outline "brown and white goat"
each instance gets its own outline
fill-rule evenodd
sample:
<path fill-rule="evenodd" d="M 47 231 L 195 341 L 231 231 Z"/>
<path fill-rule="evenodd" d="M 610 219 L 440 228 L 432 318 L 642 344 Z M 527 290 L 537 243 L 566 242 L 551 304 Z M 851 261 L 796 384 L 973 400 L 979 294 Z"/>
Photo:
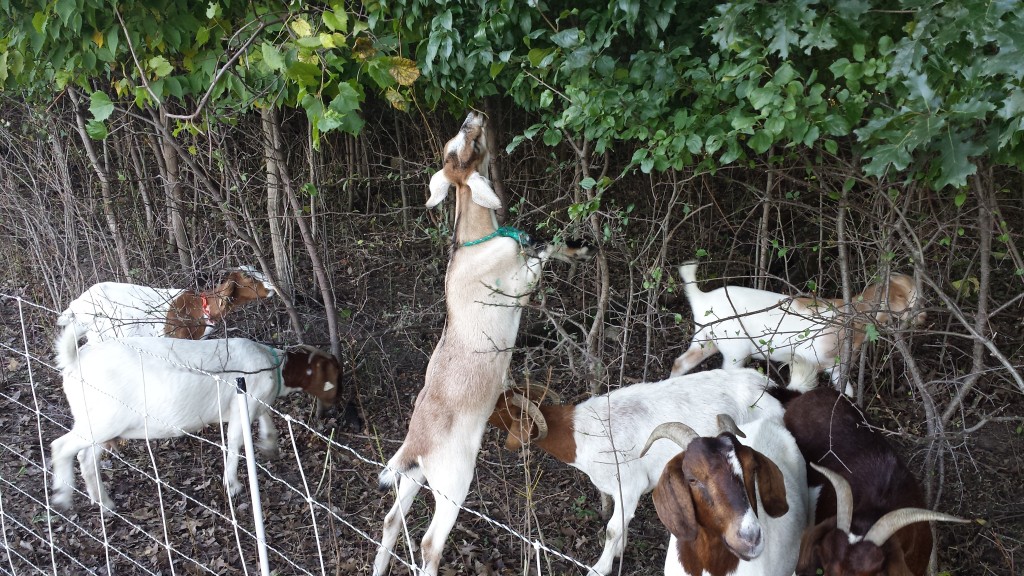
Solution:
<path fill-rule="evenodd" d="M 445 326 L 428 364 L 423 387 L 416 400 L 405 440 L 379 476 L 382 489 L 397 485 L 396 502 L 385 517 L 381 544 L 375 559 L 373 573 L 381 576 L 388 571 L 394 547 L 413 499 L 424 483 L 429 483 L 435 499 L 434 516 L 421 542 L 423 574 L 437 575 L 443 547 L 469 489 L 486 422 L 505 383 L 522 310 L 545 261 L 551 257 L 566 259 L 589 257 L 590 248 L 536 247 L 519 231 L 498 228 L 494 211 L 502 205 L 485 176 L 488 154 L 485 142 L 485 118 L 470 112 L 457 135 L 444 146 L 444 167 L 431 178 L 427 208 L 437 206 L 455 187 L 455 220 L 453 246 L 445 278 L 447 316 Z"/>
<path fill-rule="evenodd" d="M 871 427 L 864 415 L 845 397 L 830 389 L 819 387 L 788 402 L 784 421 L 812 470 L 807 471 L 814 513 L 813 526 L 807 529 L 802 539 L 797 574 L 801 576 L 820 574 L 827 576 L 918 576 L 926 573 L 933 544 L 928 520 L 964 521 L 956 517 L 928 510 L 919 484 L 905 464 L 885 438 Z"/>
<path fill-rule="evenodd" d="M 688 372 L 714 353 L 722 352 L 724 367 L 742 367 L 751 356 L 789 364 L 791 369 L 790 387 L 800 391 L 813 388 L 819 372 L 827 371 L 836 386 L 845 371 L 838 364 L 847 332 L 846 327 L 852 322 L 852 350 L 857 351 L 866 337 L 866 326 L 871 323 L 883 324 L 892 323 L 914 308 L 919 297 L 912 277 L 893 273 L 887 281 L 869 284 L 847 307 L 841 300 L 796 297 L 740 286 L 726 286 L 707 292 L 701 291 L 696 284 L 696 262 L 688 262 L 678 269 L 684 283 L 684 291 L 692 310 L 695 332 L 689 348 L 674 361 L 671 375 L 677 376 Z M 913 319 L 914 324 L 923 321 L 924 316 L 922 312 Z"/>
<path fill-rule="evenodd" d="M 90 343 L 117 337 L 158 336 L 197 340 L 212 333 L 214 326 L 232 310 L 249 302 L 274 296 L 276 290 L 259 271 L 247 266 L 231 271 L 224 280 L 213 289 L 197 292 L 193 290 L 172 288 L 167 289 L 117 282 L 103 282 L 95 284 L 68 305 L 58 319 L 58 325 L 75 327 L 77 336 L 87 335 Z"/>
<path fill-rule="evenodd" d="M 508 390 L 499 399 L 489 421 L 495 427 L 508 432 L 506 447 L 515 450 L 525 443 L 533 445 L 586 474 L 598 490 L 612 498 L 613 510 L 606 529 L 604 550 L 590 572 L 603 575 L 612 574 L 615 558 L 623 554 L 627 529 L 642 496 L 654 488 L 666 463 L 680 451 L 668 443 L 660 443 L 641 459 L 640 448 L 659 424 L 681 420 L 693 429 L 708 435 L 718 433 L 717 414 L 725 414 L 742 423 L 770 416 L 781 423 L 783 410 L 778 401 L 766 393 L 767 378 L 753 369 L 703 371 L 659 382 L 634 384 L 586 400 L 575 406 L 541 403 L 545 393 L 536 388 Z"/>
<path fill-rule="evenodd" d="M 73 428 L 52 443 L 53 503 L 59 507 L 70 507 L 74 482 L 72 459 L 77 453 L 89 498 L 108 508 L 114 507 L 99 477 L 98 458 L 100 450 L 118 439 L 154 439 L 178 437 L 201 429 L 214 422 L 228 422 L 225 488 L 232 496 L 242 489 L 236 475 L 244 433 L 237 403 L 246 401 L 250 422 L 259 418 L 261 451 L 276 456 L 278 435 L 268 408 L 279 397 L 299 390 L 330 404 L 337 402 L 340 365 L 331 354 L 305 347 L 282 351 L 245 339 L 233 338 L 198 341 L 150 337 L 122 338 L 90 343 L 78 351 L 75 327 L 66 327 L 56 341 L 57 364 L 62 370 L 64 391 L 74 418 Z M 247 393 L 236 393 L 235 377 L 245 377 Z"/>
<path fill-rule="evenodd" d="M 701 436 L 690 427 L 678 422 L 662 424 L 652 432 L 643 452 L 647 452 L 659 438 L 672 439 L 683 450 L 666 464 L 654 492 L 654 501 L 659 518 L 671 533 L 665 564 L 666 576 L 791 576 L 796 565 L 799 542 L 807 521 L 807 492 L 805 463 L 793 438 L 783 426 L 782 419 L 776 416 L 762 418 L 739 426 L 727 415 L 719 415 L 718 436 Z"/>

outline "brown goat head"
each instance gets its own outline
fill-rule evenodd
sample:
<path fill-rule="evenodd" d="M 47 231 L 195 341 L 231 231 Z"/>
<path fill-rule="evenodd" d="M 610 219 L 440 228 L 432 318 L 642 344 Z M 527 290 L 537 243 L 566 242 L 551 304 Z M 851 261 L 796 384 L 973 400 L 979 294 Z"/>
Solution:
<path fill-rule="evenodd" d="M 327 408 L 336 404 L 341 396 L 340 391 L 341 367 L 339 362 L 333 355 L 309 346 L 299 346 L 287 351 L 281 371 L 281 375 L 284 385 L 293 388 L 300 388 L 305 392 L 317 399 L 318 415 L 322 415 Z"/>
<path fill-rule="evenodd" d="M 721 541 L 737 557 L 747 560 L 758 557 L 764 546 L 760 524 L 755 520 L 757 512 L 756 495 L 760 494 L 765 511 L 772 517 L 782 516 L 789 510 L 782 473 L 770 459 L 739 442 L 734 432 L 724 432 L 715 437 L 700 437 L 687 426 L 676 423 L 667 423 L 655 428 L 642 455 L 657 438 L 669 438 L 677 441 L 684 450 L 667 463 L 653 495 L 658 517 L 674 536 L 683 543 L 697 540 L 701 530 L 708 534 L 721 535 Z"/>
<path fill-rule="evenodd" d="M 533 440 L 543 440 L 547 435 L 547 423 L 538 406 L 547 398 L 559 403 L 560 399 L 557 394 L 539 386 L 531 386 L 524 388 L 514 388 L 506 391 L 499 397 L 494 410 L 488 420 L 489 424 L 508 433 L 504 446 L 510 450 L 516 450 Z"/>
<path fill-rule="evenodd" d="M 914 308 L 919 298 L 918 292 L 912 277 L 904 274 L 891 274 L 887 282 L 875 282 L 867 285 L 853 303 L 856 311 L 863 314 L 873 315 L 875 321 L 881 324 L 887 324 L 903 318 L 904 313 Z M 921 312 L 909 321 L 914 325 L 920 325 L 925 319 L 925 312 Z"/>
<path fill-rule="evenodd" d="M 851 534 L 853 497 L 849 482 L 840 474 L 811 462 L 811 467 L 826 477 L 835 489 L 837 502 L 837 515 L 807 529 L 802 538 L 796 573 L 800 576 L 822 575 L 827 576 L 921 576 L 926 573 L 931 544 L 930 530 L 926 522 L 934 520 L 939 521 L 967 522 L 961 518 L 920 508 L 902 508 L 888 512 L 878 519 L 864 535 Z"/>

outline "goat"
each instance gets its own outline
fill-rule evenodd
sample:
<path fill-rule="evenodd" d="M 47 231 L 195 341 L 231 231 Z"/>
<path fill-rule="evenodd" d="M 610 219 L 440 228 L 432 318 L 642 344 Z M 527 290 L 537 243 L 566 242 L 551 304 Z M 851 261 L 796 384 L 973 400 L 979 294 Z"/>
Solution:
<path fill-rule="evenodd" d="M 502 205 L 482 171 L 486 169 L 488 154 L 484 137 L 485 117 L 470 112 L 457 135 L 444 146 L 444 167 L 431 178 L 428 208 L 438 205 L 446 196 L 450 186 L 456 187 L 454 241 L 445 279 L 447 321 L 426 369 L 424 385 L 417 398 L 405 440 L 379 475 L 382 490 L 397 484 L 396 502 L 385 517 L 381 542 L 375 559 L 373 574 L 382 576 L 389 568 L 394 546 L 409 507 L 424 482 L 428 482 L 435 498 L 434 516 L 422 539 L 422 573 L 435 576 L 438 571 L 443 547 L 469 489 L 486 422 L 505 383 L 523 306 L 547 258 L 584 259 L 593 255 L 591 247 L 531 246 L 525 234 L 510 228 L 498 228 L 494 211 Z"/>
<path fill-rule="evenodd" d="M 652 495 L 658 516 L 671 533 L 665 564 L 665 575 L 762 576 L 790 576 L 796 566 L 798 547 L 807 519 L 807 491 L 805 463 L 792 436 L 787 432 L 780 417 L 765 417 L 738 427 L 729 415 L 719 415 L 719 435 L 712 437 L 702 437 L 690 427 L 677 422 L 662 424 L 652 432 L 641 457 L 661 438 L 672 439 L 683 450 L 666 464 Z"/>
<path fill-rule="evenodd" d="M 663 443 L 653 448 L 645 459 L 638 458 L 642 444 L 658 424 L 680 420 L 703 434 L 717 433 L 716 413 L 727 414 L 742 424 L 761 417 L 782 418 L 783 409 L 779 402 L 766 393 L 767 378 L 753 369 L 704 371 L 658 382 L 633 384 L 587 400 L 575 406 L 541 404 L 535 391 L 509 390 L 500 398 L 488 422 L 507 433 L 506 447 L 513 450 L 529 442 L 558 459 L 584 472 L 600 492 L 611 497 L 614 506 L 606 528 L 604 551 L 590 572 L 605 575 L 611 573 L 615 559 L 623 554 L 625 532 L 634 515 L 641 496 L 654 489 L 664 466 L 678 451 Z"/>
<path fill-rule="evenodd" d="M 808 471 L 813 513 L 812 521 L 801 542 L 797 574 L 804 575 L 822 574 L 835 576 L 858 575 L 922 575 L 926 573 L 933 543 L 927 520 L 964 521 L 958 518 L 928 510 L 919 483 L 890 444 L 872 428 L 862 413 L 847 399 L 831 389 L 819 387 L 788 402 L 784 421 L 812 470 Z"/>
<path fill-rule="evenodd" d="M 223 484 L 230 495 L 237 494 L 242 487 L 237 478 L 239 448 L 244 440 L 237 402 L 247 402 L 250 420 L 260 419 L 260 450 L 275 455 L 278 435 L 267 407 L 278 397 L 300 390 L 332 405 L 338 397 L 339 363 L 333 356 L 319 350 L 303 347 L 283 352 L 246 339 L 236 338 L 196 341 L 149 337 L 122 338 L 89 343 L 78 351 L 76 328 L 70 325 L 63 330 L 55 344 L 58 365 L 63 373 L 63 388 L 75 421 L 72 429 L 51 444 L 51 459 L 54 478 L 52 503 L 64 509 L 71 506 L 74 478 L 71 459 L 77 454 L 87 491 L 92 501 L 112 509 L 113 504 L 98 475 L 99 447 L 111 447 L 116 439 L 153 439 L 177 437 L 200 430 L 211 422 L 228 422 L 226 467 Z M 246 377 L 247 394 L 236 393 L 235 377 Z"/>
<path fill-rule="evenodd" d="M 723 353 L 723 367 L 742 367 L 750 357 L 789 363 L 791 370 L 790 387 L 802 392 L 814 388 L 818 372 L 827 371 L 836 386 L 842 375 L 838 360 L 846 335 L 844 317 L 853 314 L 852 344 L 854 351 L 858 350 L 866 336 L 865 326 L 872 322 L 883 324 L 892 322 L 917 304 L 918 294 L 912 277 L 893 273 L 886 282 L 870 283 L 847 307 L 841 300 L 791 297 L 767 291 L 737 286 L 726 286 L 707 292 L 700 291 L 696 283 L 696 262 L 687 262 L 678 269 L 693 314 L 695 333 L 688 349 L 674 361 L 671 376 L 685 374 L 717 351 Z M 924 320 L 921 312 L 912 320 L 916 325 Z"/>
<path fill-rule="evenodd" d="M 276 291 L 263 275 L 252 267 L 247 266 L 231 271 L 216 288 L 199 292 L 174 288 L 165 289 L 125 283 L 105 282 L 94 284 L 68 305 L 57 320 L 60 326 L 75 326 L 79 337 L 87 335 L 90 342 L 120 337 L 159 336 L 196 340 L 212 334 L 214 326 L 234 308 L 255 300 L 272 297 Z"/>

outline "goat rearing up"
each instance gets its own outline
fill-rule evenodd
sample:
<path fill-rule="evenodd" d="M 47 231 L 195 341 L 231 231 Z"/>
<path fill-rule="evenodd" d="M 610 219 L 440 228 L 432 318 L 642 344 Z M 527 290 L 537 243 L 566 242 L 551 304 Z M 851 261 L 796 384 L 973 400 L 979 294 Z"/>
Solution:
<path fill-rule="evenodd" d="M 89 498 L 110 508 L 114 506 L 98 476 L 98 451 L 118 439 L 154 439 L 178 437 L 201 429 L 213 422 L 228 421 L 226 466 L 224 478 L 225 489 L 233 496 L 242 488 L 236 476 L 243 432 L 237 402 L 247 401 L 250 420 L 260 419 L 260 450 L 273 456 L 277 450 L 277 432 L 267 407 L 279 397 L 300 390 L 330 404 L 337 402 L 340 365 L 331 354 L 304 347 L 283 352 L 246 339 L 234 338 L 197 341 L 149 337 L 116 339 L 91 343 L 78 351 L 76 329 L 70 326 L 64 329 L 56 343 L 57 363 L 63 373 L 63 388 L 75 420 L 72 429 L 52 443 L 51 457 L 54 479 L 53 505 L 66 508 L 71 505 L 74 476 L 71 460 L 77 453 Z M 247 394 L 236 393 L 235 377 L 246 377 Z"/>
<path fill-rule="evenodd" d="M 541 247 L 532 257 L 524 253 L 525 234 L 498 228 L 494 212 L 502 204 L 485 177 L 488 154 L 484 139 L 485 117 L 470 112 L 457 135 L 444 146 L 444 168 L 431 178 L 428 207 L 436 206 L 446 197 L 451 186 L 456 187 L 454 241 L 445 279 L 447 317 L 445 327 L 429 361 L 423 387 L 416 400 L 405 440 L 379 476 L 382 489 L 398 483 L 396 501 L 384 520 L 383 535 L 374 565 L 374 575 L 386 574 L 407 511 L 423 483 L 429 483 L 435 499 L 435 513 L 421 543 L 423 573 L 437 575 L 443 546 L 468 492 L 486 423 L 504 386 L 521 315 L 521 309 L 537 279 L 544 261 L 549 258 L 587 258 L 589 248 Z"/>
<path fill-rule="evenodd" d="M 819 371 L 827 371 L 835 385 L 843 374 L 838 362 L 845 337 L 845 318 L 852 318 L 853 351 L 858 350 L 866 335 L 865 326 L 872 322 L 888 324 L 916 306 L 918 294 L 912 278 L 901 274 L 891 274 L 887 281 L 870 284 L 847 306 L 840 300 L 797 298 L 762 290 L 739 286 L 726 286 L 704 293 L 696 284 L 696 263 L 688 262 L 678 269 L 684 283 L 684 291 L 692 311 L 696 331 L 688 350 L 674 361 L 671 376 L 677 376 L 686 373 L 719 350 L 723 356 L 723 368 L 742 367 L 750 357 L 756 357 L 790 364 L 791 387 L 801 392 L 813 388 Z M 915 324 L 924 320 L 922 312 L 912 319 Z"/>
<path fill-rule="evenodd" d="M 255 300 L 272 297 L 276 289 L 262 274 L 251 267 L 245 266 L 232 271 L 215 288 L 198 292 L 192 290 L 173 288 L 164 289 L 118 282 L 102 282 L 93 285 L 69 304 L 57 320 L 60 326 L 74 326 L 79 337 L 87 335 L 90 342 L 120 337 L 149 336 L 165 336 L 197 340 L 212 333 L 214 326 L 234 308 Z"/>

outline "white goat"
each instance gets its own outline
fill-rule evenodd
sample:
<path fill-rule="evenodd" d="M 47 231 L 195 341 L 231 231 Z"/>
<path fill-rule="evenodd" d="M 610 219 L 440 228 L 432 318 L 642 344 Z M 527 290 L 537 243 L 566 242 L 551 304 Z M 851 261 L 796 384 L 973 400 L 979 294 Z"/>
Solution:
<path fill-rule="evenodd" d="M 653 432 L 644 449 L 645 454 L 660 437 L 674 440 L 683 450 L 666 464 L 654 492 L 654 501 L 658 515 L 671 534 L 665 564 L 665 576 L 788 576 L 793 574 L 798 558 L 801 538 L 809 516 L 805 462 L 794 440 L 777 415 L 737 426 L 729 417 L 719 417 L 721 434 L 714 437 L 702 437 L 690 427 L 676 423 L 663 424 Z"/>
<path fill-rule="evenodd" d="M 275 289 L 260 272 L 248 266 L 233 270 L 216 288 L 199 292 L 187 289 L 169 288 L 158 288 L 118 282 L 103 282 L 95 284 L 68 305 L 57 320 L 60 326 L 74 326 L 79 337 L 86 335 L 91 342 L 120 337 L 149 336 L 166 336 L 189 339 L 199 339 L 212 333 L 215 325 L 232 309 L 248 302 L 274 296 Z"/>
<path fill-rule="evenodd" d="M 843 372 L 839 365 L 840 354 L 846 335 L 846 318 L 852 319 L 853 351 L 858 350 L 866 335 L 865 326 L 870 322 L 889 323 L 916 305 L 918 294 L 912 278 L 901 274 L 891 274 L 887 282 L 870 284 L 846 306 L 839 300 L 792 297 L 767 291 L 737 286 L 726 286 L 707 292 L 700 291 L 696 283 L 696 263 L 690 262 L 678 268 L 693 315 L 695 333 L 688 349 L 674 361 L 671 376 L 685 374 L 717 351 L 723 353 L 723 367 L 742 367 L 751 356 L 789 364 L 791 371 L 790 387 L 799 392 L 814 388 L 818 372 L 829 372 L 833 384 L 838 384 Z M 913 321 L 918 324 L 924 317 L 922 312 Z"/>
<path fill-rule="evenodd" d="M 427 208 L 437 206 L 446 196 L 450 186 L 456 187 L 454 242 L 445 280 L 447 322 L 427 366 L 424 386 L 416 400 L 405 440 L 379 476 L 382 489 L 398 484 L 396 502 L 385 517 L 381 544 L 375 559 L 373 573 L 380 576 L 388 572 L 394 546 L 409 507 L 424 482 L 429 483 L 435 499 L 434 516 L 422 540 L 422 573 L 436 576 L 444 544 L 468 492 L 487 419 L 503 389 L 520 320 L 521 310 L 547 258 L 587 258 L 590 249 L 542 248 L 532 257 L 524 253 L 528 239 L 519 231 L 497 228 L 494 212 L 501 204 L 482 172 L 486 168 L 488 154 L 484 139 L 485 117 L 469 113 L 459 133 L 444 146 L 444 168 L 432 177 Z"/>
<path fill-rule="evenodd" d="M 741 423 L 764 417 L 782 418 L 783 409 L 780 403 L 764 391 L 770 384 L 765 376 L 752 369 L 704 371 L 659 382 L 636 384 L 618 389 L 606 395 L 591 398 L 575 406 L 540 404 L 540 397 L 535 390 L 510 390 L 500 397 L 489 422 L 496 427 L 509 432 L 505 446 L 515 450 L 528 441 L 560 460 L 584 472 L 602 493 L 610 496 L 615 504 L 607 526 L 603 553 L 592 569 L 593 574 L 611 574 L 615 558 L 623 554 L 625 531 L 633 517 L 641 496 L 653 490 L 665 465 L 679 450 L 668 443 L 660 443 L 644 458 L 639 458 L 641 448 L 653 430 L 662 423 L 681 420 L 702 434 L 718 433 L 717 414 L 726 414 Z"/>
<path fill-rule="evenodd" d="M 113 505 L 98 476 L 99 449 L 118 439 L 154 439 L 176 437 L 199 430 L 211 423 L 228 421 L 228 455 L 223 482 L 232 496 L 242 488 L 236 476 L 243 431 L 236 402 L 247 401 L 250 420 L 260 419 L 260 449 L 269 454 L 277 453 L 277 432 L 267 408 L 280 396 L 301 390 L 329 404 L 336 402 L 340 365 L 332 355 L 305 347 L 284 352 L 245 339 L 235 338 L 200 341 L 148 337 L 116 339 L 91 343 L 78 350 L 76 327 L 68 326 L 56 340 L 57 362 L 63 373 L 63 388 L 75 420 L 71 431 L 52 442 L 51 457 L 54 479 L 53 505 L 66 508 L 71 504 L 74 478 L 71 460 L 77 453 L 81 472 L 91 500 L 111 509 Z M 247 394 L 236 393 L 235 377 L 246 378 Z"/>

